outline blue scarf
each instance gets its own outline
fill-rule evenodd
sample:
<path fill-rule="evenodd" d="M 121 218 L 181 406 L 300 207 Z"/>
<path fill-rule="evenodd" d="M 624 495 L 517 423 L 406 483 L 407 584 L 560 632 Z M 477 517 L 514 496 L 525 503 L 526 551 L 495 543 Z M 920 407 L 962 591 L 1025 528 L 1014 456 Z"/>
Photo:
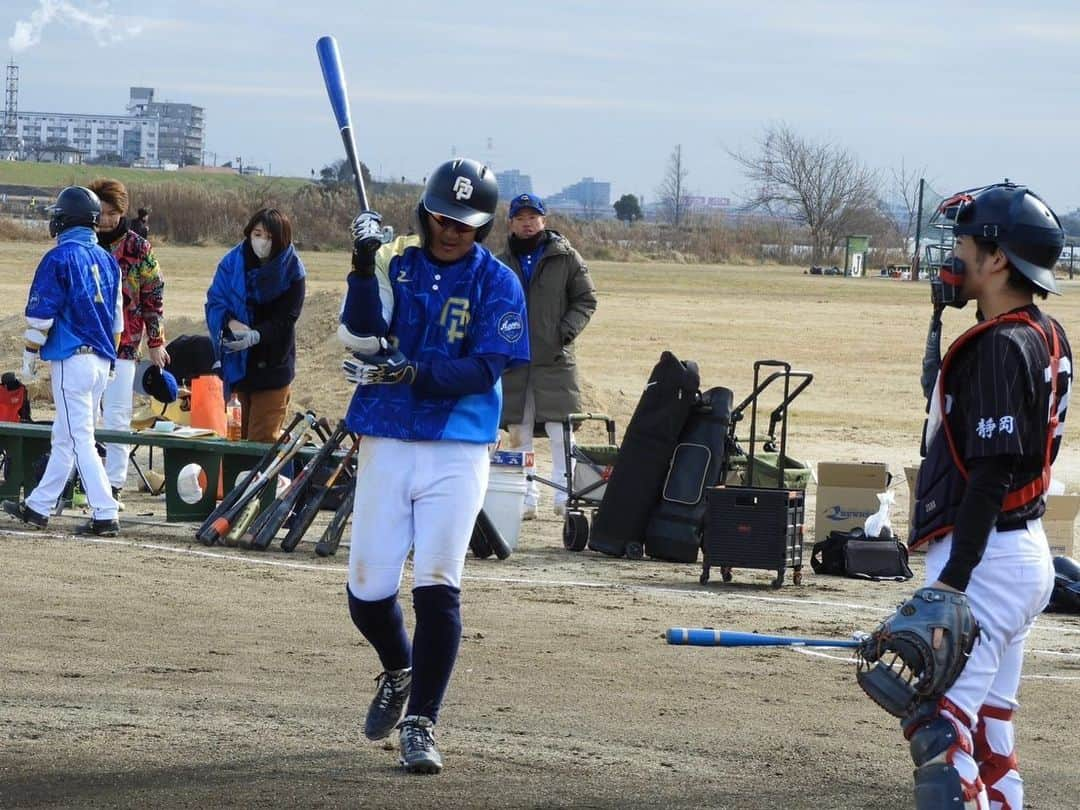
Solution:
<path fill-rule="evenodd" d="M 248 303 L 262 304 L 278 298 L 296 281 L 306 276 L 305 268 L 292 245 L 264 264 L 247 269 L 245 259 L 246 239 L 229 251 L 221 260 L 207 294 L 205 310 L 207 323 L 217 359 L 221 361 L 222 375 L 227 389 L 245 377 L 248 351 L 225 353 L 221 345 L 223 332 L 229 320 L 235 319 L 253 327 L 254 313 Z"/>

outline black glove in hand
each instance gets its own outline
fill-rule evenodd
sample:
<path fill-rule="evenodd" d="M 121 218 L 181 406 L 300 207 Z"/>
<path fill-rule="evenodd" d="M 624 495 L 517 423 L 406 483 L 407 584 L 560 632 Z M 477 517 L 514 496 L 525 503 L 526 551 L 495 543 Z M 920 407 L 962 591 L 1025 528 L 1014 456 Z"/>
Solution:
<path fill-rule="evenodd" d="M 380 215 L 373 211 L 365 211 L 355 218 L 351 226 L 351 234 L 353 238 L 352 266 L 355 272 L 365 278 L 373 277 L 375 270 L 375 255 L 383 243 L 383 231 Z"/>

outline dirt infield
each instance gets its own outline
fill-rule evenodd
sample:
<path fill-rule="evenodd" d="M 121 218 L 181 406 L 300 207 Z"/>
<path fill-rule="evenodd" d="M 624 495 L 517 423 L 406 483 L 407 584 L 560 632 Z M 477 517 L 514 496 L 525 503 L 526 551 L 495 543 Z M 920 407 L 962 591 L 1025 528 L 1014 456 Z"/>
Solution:
<path fill-rule="evenodd" d="M 519 550 L 507 561 L 468 559 L 464 587 L 464 641 L 437 735 L 447 769 L 436 778 L 408 777 L 396 768 L 396 749 L 362 739 L 362 716 L 374 688 L 375 656 L 349 622 L 344 596 L 346 549 L 323 561 L 305 541 L 293 555 L 204 548 L 193 541 L 191 526 L 164 524 L 164 504 L 148 495 L 130 495 L 122 537 L 110 541 L 75 536 L 78 515 L 53 520 L 48 534 L 26 534 L 0 521 L 0 807 L 544 807 L 895 808 L 911 806 L 911 764 L 897 723 L 862 696 L 844 650 L 682 648 L 666 646 L 661 635 L 668 626 L 703 626 L 846 639 L 853 631 L 870 629 L 922 580 L 922 559 L 913 555 L 914 582 L 875 584 L 813 575 L 773 591 L 768 571 L 738 571 L 732 584 L 698 585 L 699 566 L 617 560 L 561 549 L 559 520 L 547 510 L 524 528 Z M 791 453 L 802 460 L 884 460 L 902 481 L 902 464 L 914 462 L 921 414 L 917 382 L 926 288 L 897 282 L 811 278 L 791 269 L 603 266 L 596 268 L 601 307 L 580 348 L 590 407 L 610 410 L 623 428 L 662 347 L 700 361 L 705 382 L 747 393 L 754 358 L 778 357 L 815 372 L 816 381 L 792 410 Z M 1080 618 L 1045 615 L 1029 641 L 1017 728 L 1029 809 L 1075 808 L 1080 789 L 1080 744 L 1074 723 L 1080 687 Z M 343 257 L 318 254 L 309 265 L 313 281 L 301 339 L 297 402 L 333 416 L 348 392 L 332 369 L 340 360 L 330 341 Z M 160 256 L 171 278 L 171 335 L 196 326 L 205 284 L 220 250 L 171 249 Z M 0 245 L 0 324 L 7 329 L 0 361 L 15 369 L 29 261 L 41 247 Z M 1080 440 L 1067 438 L 1058 477 L 1080 484 Z M 1067 294 L 1049 307 L 1069 324 L 1080 314 L 1080 285 L 1064 284 Z M 900 484 L 894 524 L 905 532 L 906 490 Z M 954 337 L 967 313 L 951 314 L 945 338 Z"/>

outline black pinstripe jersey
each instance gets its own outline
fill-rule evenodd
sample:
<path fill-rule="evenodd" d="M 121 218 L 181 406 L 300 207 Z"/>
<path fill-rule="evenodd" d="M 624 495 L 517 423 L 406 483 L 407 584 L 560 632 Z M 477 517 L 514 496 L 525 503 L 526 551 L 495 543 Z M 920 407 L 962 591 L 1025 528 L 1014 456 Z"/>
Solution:
<path fill-rule="evenodd" d="M 1005 322 L 982 332 L 960 348 L 953 362 L 946 384 L 946 410 L 957 453 L 964 462 L 991 456 L 1018 456 L 1021 460 L 1011 488 L 1016 489 L 1041 476 L 1044 465 L 1051 404 L 1050 349 L 1040 332 L 1025 323 Z M 1072 377 L 1071 350 L 1063 328 L 1033 305 L 1016 311 L 1028 314 L 1052 340 L 1051 328 L 1056 331 L 1061 343 L 1056 395 L 1058 423 L 1051 451 L 1051 461 L 1057 456 L 1067 410 Z M 1044 511 L 1043 500 L 1039 498 L 1005 515 L 1011 522 L 1040 517 Z"/>

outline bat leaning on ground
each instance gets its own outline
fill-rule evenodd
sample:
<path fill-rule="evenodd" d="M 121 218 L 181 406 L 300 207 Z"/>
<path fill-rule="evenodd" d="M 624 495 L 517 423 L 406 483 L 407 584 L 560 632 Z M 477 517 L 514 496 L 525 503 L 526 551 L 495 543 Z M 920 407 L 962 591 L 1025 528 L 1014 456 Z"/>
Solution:
<path fill-rule="evenodd" d="M 268 547 L 280 528 L 296 508 L 308 490 L 315 473 L 338 447 L 347 434 L 344 422 L 340 422 L 331 436 L 293 479 L 284 492 L 269 505 L 257 521 L 245 533 L 240 541 L 240 546 L 263 550 Z"/>
<path fill-rule="evenodd" d="M 811 639 L 799 637 L 766 635 L 736 631 L 718 630 L 710 628 L 680 628 L 676 627 L 666 630 L 667 643 L 673 645 L 736 647 L 749 646 L 781 646 L 855 648 L 863 643 L 858 640 L 830 639 Z"/>
<path fill-rule="evenodd" d="M 486 512 L 482 508 L 477 516 L 470 541 L 470 547 L 477 558 L 485 559 L 494 553 L 498 559 L 504 560 L 510 556 L 512 550 Z"/>
<path fill-rule="evenodd" d="M 292 552 L 310 527 L 324 500 L 337 480 L 348 467 L 359 446 L 360 439 L 355 437 L 352 445 L 337 464 L 333 467 L 333 458 L 328 459 L 323 468 L 333 468 L 325 482 L 322 486 L 310 485 L 307 498 L 293 518 L 286 535 L 281 544 L 282 551 Z"/>
<path fill-rule="evenodd" d="M 315 551 L 318 556 L 324 557 L 336 554 L 345 527 L 353 511 L 353 503 L 356 484 L 356 478 L 352 477 L 349 481 L 343 494 L 342 499 L 335 513 L 320 539 L 316 544 Z"/>
<path fill-rule="evenodd" d="M 341 136 L 349 165 L 353 174 L 361 212 L 369 210 L 368 198 L 358 159 L 343 69 L 336 40 L 331 36 L 323 36 L 315 43 L 326 89 Z"/>
<path fill-rule="evenodd" d="M 195 536 L 205 545 L 212 545 L 222 538 L 229 534 L 229 530 L 243 513 L 246 506 L 254 498 L 258 498 L 268 481 L 276 481 L 281 470 L 297 453 L 315 421 L 314 415 L 309 410 L 299 428 L 295 430 L 291 440 L 281 446 L 268 467 L 246 477 L 242 487 L 232 487 L 241 490 L 241 494 L 228 509 L 222 510 L 206 529 Z"/>
<path fill-rule="evenodd" d="M 252 473 L 244 481 L 242 486 L 233 488 L 197 531 L 196 538 L 205 545 L 212 545 L 225 536 L 253 497 L 257 497 L 268 480 L 275 480 L 279 471 L 299 449 L 316 418 L 310 411 L 299 418 L 289 430 L 284 432 L 268 451 Z"/>
<path fill-rule="evenodd" d="M 259 460 L 253 469 L 251 474 L 256 474 L 271 464 L 278 452 L 286 443 L 292 439 L 292 432 L 305 418 L 304 414 L 297 413 Z M 234 505 L 236 501 L 242 493 L 242 487 L 232 487 L 224 496 L 203 522 L 196 532 L 196 538 L 200 537 L 219 516 Z"/>

